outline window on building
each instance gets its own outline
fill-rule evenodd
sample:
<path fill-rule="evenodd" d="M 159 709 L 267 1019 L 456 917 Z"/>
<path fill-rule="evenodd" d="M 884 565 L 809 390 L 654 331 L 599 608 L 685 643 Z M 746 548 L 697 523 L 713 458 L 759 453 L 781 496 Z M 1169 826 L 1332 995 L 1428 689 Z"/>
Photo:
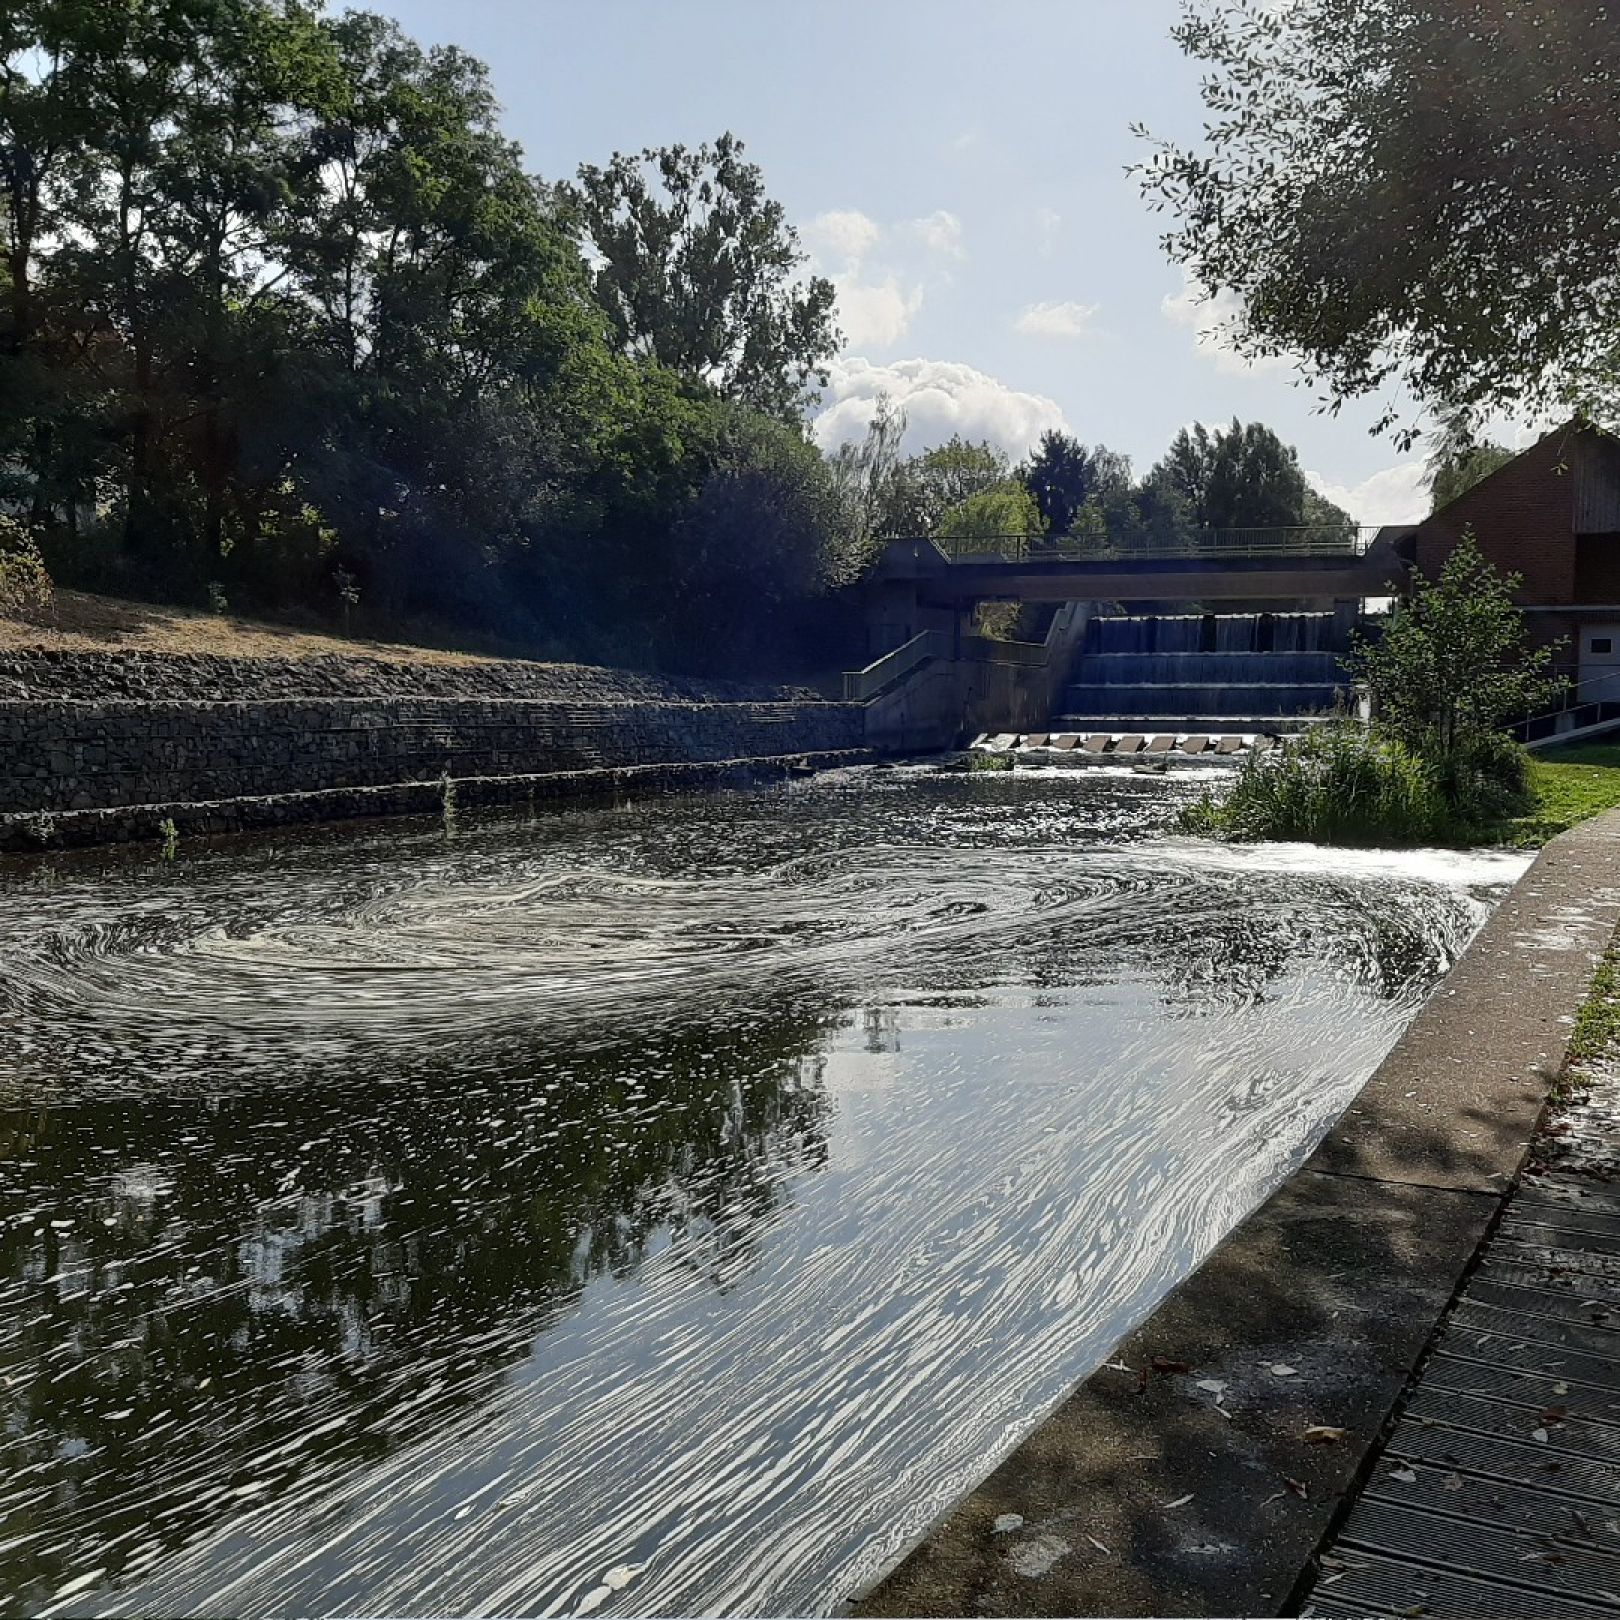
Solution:
<path fill-rule="evenodd" d="M 1594 654 L 1611 654 L 1613 649 L 1612 637 L 1593 637 L 1590 642 L 1590 651 Z"/>

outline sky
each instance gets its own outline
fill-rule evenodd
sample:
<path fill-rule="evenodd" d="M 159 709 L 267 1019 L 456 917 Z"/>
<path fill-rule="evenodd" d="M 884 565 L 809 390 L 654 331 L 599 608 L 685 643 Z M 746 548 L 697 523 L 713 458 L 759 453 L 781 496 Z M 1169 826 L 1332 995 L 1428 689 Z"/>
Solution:
<path fill-rule="evenodd" d="M 1150 211 L 1127 170 L 1150 153 L 1133 122 L 1164 138 L 1195 139 L 1201 127 L 1197 69 L 1168 38 L 1177 0 L 459 0 L 370 0 L 423 43 L 456 43 L 489 63 L 509 134 L 522 144 L 530 169 L 553 181 L 618 152 L 737 134 L 822 272 L 835 280 L 845 337 L 813 429 L 824 446 L 861 435 L 879 390 L 907 408 L 909 450 L 962 433 L 1020 455 L 1050 426 L 1125 452 L 1144 473 L 1184 424 L 1264 420 L 1296 447 L 1311 481 L 1363 523 L 1407 522 L 1426 513 L 1421 448 L 1405 454 L 1370 433 L 1377 402 L 1348 403 L 1332 417 L 1283 360 L 1247 367 L 1218 341 L 1219 310 L 1203 306 L 1159 245 L 1166 221 Z"/>

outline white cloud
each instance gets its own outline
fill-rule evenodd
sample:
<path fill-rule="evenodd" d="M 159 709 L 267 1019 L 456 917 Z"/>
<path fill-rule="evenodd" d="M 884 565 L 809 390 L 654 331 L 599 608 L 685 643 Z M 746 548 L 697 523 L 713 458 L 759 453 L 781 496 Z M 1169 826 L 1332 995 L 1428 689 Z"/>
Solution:
<path fill-rule="evenodd" d="M 867 256 L 881 237 L 881 228 L 876 222 L 859 210 L 834 210 L 817 215 L 801 233 L 806 245 L 818 259 L 856 265 Z"/>
<path fill-rule="evenodd" d="M 1068 430 L 1059 404 L 1044 396 L 1015 390 L 993 377 L 963 363 L 916 359 L 880 364 L 855 356 L 834 361 L 823 409 L 812 424 L 816 440 L 826 449 L 863 437 L 881 392 L 907 413 L 906 452 L 914 453 L 942 443 L 958 432 L 970 440 L 987 439 L 1015 459 L 1030 451 L 1046 429 Z"/>
<path fill-rule="evenodd" d="M 836 278 L 838 318 L 846 343 L 867 348 L 892 346 L 904 336 L 923 301 L 923 290 L 919 285 L 905 289 L 891 274 L 879 283 L 863 283 L 854 277 Z"/>
<path fill-rule="evenodd" d="M 1014 331 L 1026 336 L 1063 339 L 1075 339 L 1084 336 L 1092 318 L 1097 312 L 1098 306 L 1066 301 L 1037 303 L 1026 307 L 1014 322 Z"/>
<path fill-rule="evenodd" d="M 1184 269 L 1182 291 L 1164 296 L 1161 306 L 1162 313 L 1174 323 L 1194 330 L 1197 347 L 1215 362 L 1217 369 L 1228 374 L 1290 370 L 1296 362 L 1287 355 L 1261 357 L 1251 361 L 1238 354 L 1232 343 L 1231 328 L 1243 309 L 1242 300 L 1227 288 L 1211 295 Z"/>
<path fill-rule="evenodd" d="M 946 210 L 936 210 L 931 215 L 911 221 L 909 229 L 930 252 L 939 256 L 960 259 L 966 256 L 962 240 L 963 228 L 959 218 Z"/>
<path fill-rule="evenodd" d="M 1306 471 L 1306 479 L 1314 489 L 1345 511 L 1360 525 L 1373 525 L 1416 523 L 1427 515 L 1430 505 L 1430 494 L 1425 483 L 1427 475 L 1425 463 L 1420 460 L 1411 460 L 1380 471 L 1353 487 L 1332 483 L 1318 473 Z"/>

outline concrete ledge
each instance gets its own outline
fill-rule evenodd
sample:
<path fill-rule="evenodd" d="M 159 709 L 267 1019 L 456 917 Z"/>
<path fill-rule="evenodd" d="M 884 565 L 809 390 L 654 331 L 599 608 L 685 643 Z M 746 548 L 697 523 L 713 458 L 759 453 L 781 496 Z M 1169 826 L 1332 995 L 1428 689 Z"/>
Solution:
<path fill-rule="evenodd" d="M 1282 1612 L 1342 1505 L 1520 1167 L 1599 957 L 1620 923 L 1620 811 L 1565 833 L 1542 852 L 1305 1167 L 1230 1235 L 1109 1359 L 1129 1370 L 1099 1369 L 855 1608 L 863 1615 L 1232 1615 Z M 1307 1440 L 1312 1425 L 1344 1434 Z"/>
<path fill-rule="evenodd" d="M 0 850 L 22 852 L 118 842 L 160 840 L 167 820 L 180 836 L 214 835 L 297 824 L 386 816 L 439 815 L 443 809 L 443 779 L 425 780 L 191 802 L 177 802 L 0 816 Z M 563 798 L 680 791 L 731 782 L 778 777 L 803 767 L 816 769 L 869 761 L 877 756 L 865 749 L 758 756 L 675 764 L 662 764 L 496 776 L 451 776 L 459 810 Z"/>

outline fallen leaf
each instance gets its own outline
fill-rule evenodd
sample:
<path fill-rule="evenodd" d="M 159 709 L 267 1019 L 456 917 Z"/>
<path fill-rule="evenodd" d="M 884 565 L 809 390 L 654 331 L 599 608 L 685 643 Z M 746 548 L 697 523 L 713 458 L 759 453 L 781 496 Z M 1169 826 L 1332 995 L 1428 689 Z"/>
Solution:
<path fill-rule="evenodd" d="M 1464 1483 L 1461 1477 L 1455 1473 L 1447 1474 L 1442 1483 L 1442 1488 L 1450 1492 L 1461 1491 Z"/>
<path fill-rule="evenodd" d="M 1311 1425 L 1304 1430 L 1302 1437 L 1307 1444 L 1318 1445 L 1334 1444 L 1344 1439 L 1348 1431 L 1342 1427 L 1323 1425 Z"/>
<path fill-rule="evenodd" d="M 1577 1527 L 1583 1534 L 1588 1536 L 1592 1534 L 1590 1522 L 1580 1513 L 1572 1508 L 1568 1510 Z"/>
<path fill-rule="evenodd" d="M 1531 1433 L 1530 1438 L 1535 1442 L 1541 1444 L 1547 1443 L 1548 1439 L 1548 1433 L 1546 1429 L 1542 1427 L 1537 1427 Z"/>
<path fill-rule="evenodd" d="M 1542 1421 L 1547 1424 L 1554 1425 L 1561 1423 L 1565 1418 L 1567 1411 L 1567 1407 L 1563 1405 L 1553 1405 L 1545 1408 L 1541 1414 Z"/>
<path fill-rule="evenodd" d="M 1153 1371 L 1163 1376 L 1188 1374 L 1193 1370 L 1191 1364 L 1155 1354 L 1151 1363 Z"/>
<path fill-rule="evenodd" d="M 1561 1381 L 1553 1384 L 1553 1393 L 1557 1395 L 1567 1395 L 1569 1391 L 1569 1387 L 1567 1383 Z"/>
<path fill-rule="evenodd" d="M 1390 1470 L 1389 1477 L 1403 1483 L 1415 1483 L 1417 1479 L 1417 1473 L 1410 1467 L 1400 1467 Z"/>
<path fill-rule="evenodd" d="M 1096 1538 L 1088 1534 L 1086 1538 L 1091 1544 L 1104 1554 L 1111 1556 L 1111 1551 L 1106 1545 Z"/>
<path fill-rule="evenodd" d="M 1021 1528 L 1025 1522 L 1024 1516 L 1016 1513 L 1006 1513 L 995 1517 L 992 1528 L 994 1533 L 998 1535 L 1011 1533 Z"/>
<path fill-rule="evenodd" d="M 1189 1493 L 1176 1499 L 1163 1503 L 1162 1507 L 1167 1510 L 1182 1507 L 1193 1501 L 1193 1494 Z"/>
<path fill-rule="evenodd" d="M 1285 1476 L 1285 1484 L 1288 1490 L 1301 1499 L 1308 1499 L 1308 1488 L 1304 1482 Z"/>
<path fill-rule="evenodd" d="M 1269 1370 L 1275 1377 L 1290 1377 L 1296 1375 L 1296 1369 L 1284 1363 L 1278 1362 L 1270 1365 Z"/>
<path fill-rule="evenodd" d="M 1196 1387 L 1201 1390 L 1214 1394 L 1218 1399 L 1228 1387 L 1227 1383 L 1214 1379 L 1202 1379 L 1197 1382 Z"/>

